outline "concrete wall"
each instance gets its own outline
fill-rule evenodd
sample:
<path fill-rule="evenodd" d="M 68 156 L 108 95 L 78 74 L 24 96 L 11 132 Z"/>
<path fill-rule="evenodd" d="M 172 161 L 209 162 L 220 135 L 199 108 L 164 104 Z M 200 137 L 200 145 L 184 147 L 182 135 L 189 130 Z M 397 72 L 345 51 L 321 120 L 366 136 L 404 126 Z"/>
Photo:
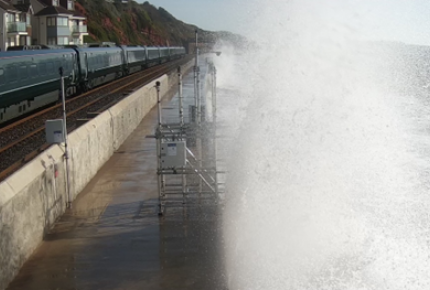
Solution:
<path fill-rule="evenodd" d="M 51 147 L 21 169 L 0 184 L 0 290 L 4 290 L 18 272 L 20 268 L 33 252 L 42 240 L 46 232 L 50 230 L 57 219 L 65 212 L 67 199 L 65 181 L 64 146 L 55 145 Z M 133 131 L 152 107 L 156 105 L 157 99 L 155 81 L 138 90 L 109 110 L 103 113 L 71 133 L 69 137 L 69 148 L 70 186 L 72 199 L 76 198 L 97 172 Z M 163 97 L 177 81 L 176 72 L 158 79 L 161 83 L 161 93 Z M 190 68 L 191 64 L 184 66 L 183 71 Z"/>

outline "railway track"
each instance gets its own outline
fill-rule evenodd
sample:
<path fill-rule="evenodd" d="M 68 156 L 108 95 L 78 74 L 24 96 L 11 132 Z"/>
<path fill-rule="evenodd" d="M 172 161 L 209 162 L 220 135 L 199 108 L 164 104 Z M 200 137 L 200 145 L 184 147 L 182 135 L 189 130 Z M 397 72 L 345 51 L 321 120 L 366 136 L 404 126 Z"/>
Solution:
<path fill-rule="evenodd" d="M 56 119 L 62 117 L 62 105 L 60 103 L 18 121 L 5 127 L 0 129 L 0 182 L 20 168 L 50 146 L 45 141 L 45 121 L 49 119 Z M 132 92 L 164 74 L 171 71 L 179 65 L 183 64 L 189 61 L 193 57 L 185 57 L 183 59 L 163 64 L 117 80 L 70 99 L 66 101 L 67 121 L 68 134 L 78 127 L 77 120 L 87 118 L 87 112 L 101 112 L 108 109 L 124 98 Z"/>

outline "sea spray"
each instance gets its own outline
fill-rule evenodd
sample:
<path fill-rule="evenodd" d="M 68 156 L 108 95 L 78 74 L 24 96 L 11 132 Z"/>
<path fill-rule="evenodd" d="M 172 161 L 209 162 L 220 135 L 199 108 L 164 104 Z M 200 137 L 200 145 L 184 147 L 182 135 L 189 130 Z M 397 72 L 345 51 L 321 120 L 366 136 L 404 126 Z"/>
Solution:
<path fill-rule="evenodd" d="M 270 1 L 261 12 L 253 39 L 258 41 L 258 47 L 241 56 L 235 56 L 245 63 L 229 74 L 231 83 L 239 92 L 246 83 L 247 106 L 233 145 L 227 185 L 226 206 L 224 216 L 224 232 L 226 244 L 226 270 L 230 289 L 427 289 L 430 285 L 430 252 L 428 184 L 423 176 L 428 176 L 428 167 L 423 161 L 426 156 L 419 150 L 427 140 L 427 136 L 417 137 L 417 117 L 411 114 L 420 103 L 411 99 L 413 94 L 396 94 L 392 77 L 395 73 L 401 81 L 410 71 L 396 71 L 404 66 L 396 65 L 400 50 L 377 43 L 364 41 L 356 27 L 361 17 L 354 14 L 354 6 L 347 6 L 338 1 Z M 354 25 L 345 24 L 345 14 L 357 17 Z M 229 86 L 227 82 L 219 86 Z"/>

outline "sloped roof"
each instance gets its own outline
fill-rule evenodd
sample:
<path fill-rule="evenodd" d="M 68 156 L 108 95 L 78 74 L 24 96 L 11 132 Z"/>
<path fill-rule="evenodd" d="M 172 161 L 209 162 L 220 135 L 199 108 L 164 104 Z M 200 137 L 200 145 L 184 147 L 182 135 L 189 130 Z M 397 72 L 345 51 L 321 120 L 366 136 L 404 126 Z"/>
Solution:
<path fill-rule="evenodd" d="M 46 7 L 34 15 L 36 16 L 53 15 L 64 14 L 73 15 L 73 12 L 70 11 L 60 6 L 50 6 Z"/>
<path fill-rule="evenodd" d="M 14 11 L 18 12 L 21 10 L 19 10 L 12 5 L 6 1 L 2 0 L 0 0 L 0 8 L 6 11 Z"/>
<path fill-rule="evenodd" d="M 14 7 L 20 11 L 25 12 L 31 11 L 30 10 L 31 4 L 29 3 L 27 4 L 17 4 L 13 5 Z"/>

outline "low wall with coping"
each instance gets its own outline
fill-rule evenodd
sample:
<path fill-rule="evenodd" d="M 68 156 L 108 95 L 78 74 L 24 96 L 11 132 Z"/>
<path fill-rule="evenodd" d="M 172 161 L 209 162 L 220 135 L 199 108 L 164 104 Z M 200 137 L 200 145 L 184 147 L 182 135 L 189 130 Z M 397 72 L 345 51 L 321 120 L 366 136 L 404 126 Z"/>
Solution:
<path fill-rule="evenodd" d="M 66 175 L 63 145 L 53 145 L 21 169 L 0 183 L 0 290 L 4 290 L 16 275 L 23 264 L 27 260 L 43 239 L 44 235 L 51 229 L 57 219 L 65 212 L 67 200 L 66 189 Z M 70 179 L 70 191 L 73 201 L 84 188 L 88 184 L 98 171 L 133 131 L 147 114 L 157 103 L 156 81 L 161 83 L 161 96 L 165 96 L 170 89 L 177 84 L 177 72 L 172 72 L 139 89 L 113 107 L 88 122 L 74 131 L 68 136 Z M 191 62 L 181 68 L 183 72 L 188 71 L 192 66 Z"/>

